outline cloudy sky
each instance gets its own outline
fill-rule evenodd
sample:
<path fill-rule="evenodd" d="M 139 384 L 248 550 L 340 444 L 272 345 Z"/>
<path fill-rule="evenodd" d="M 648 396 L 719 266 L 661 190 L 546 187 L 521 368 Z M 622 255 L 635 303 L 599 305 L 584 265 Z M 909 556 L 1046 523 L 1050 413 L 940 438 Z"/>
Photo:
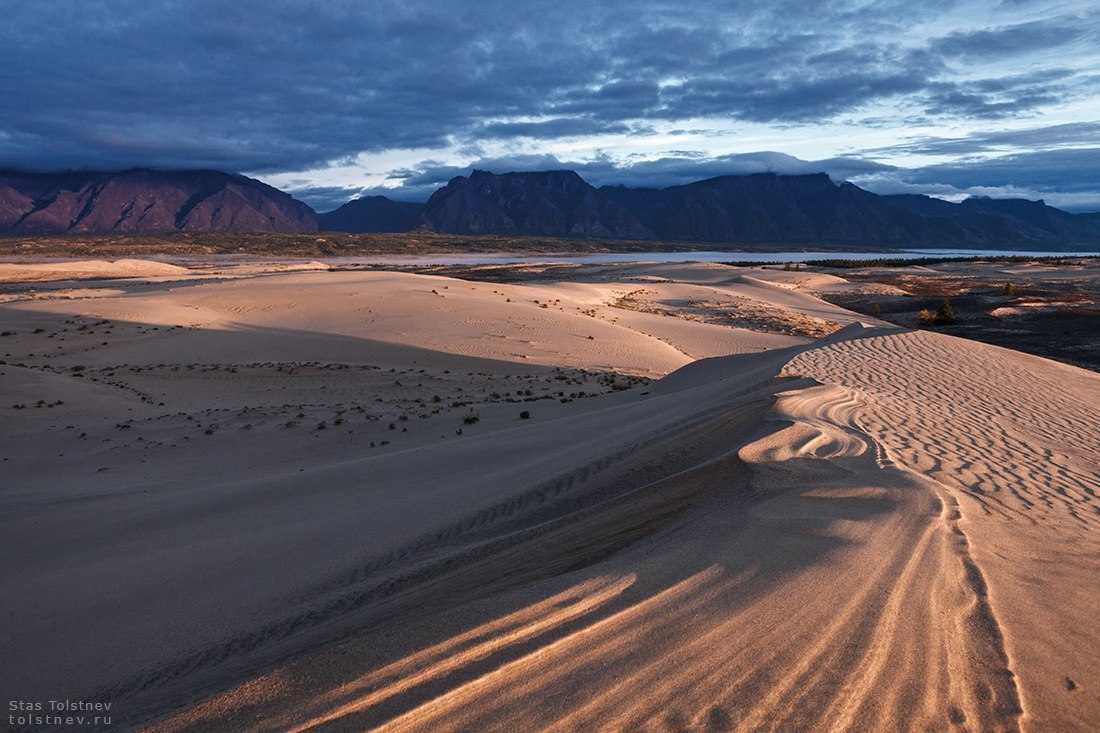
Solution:
<path fill-rule="evenodd" d="M 594 185 L 665 186 L 717 175 L 763 171 L 828 173 L 880 193 L 921 192 L 956 200 L 969 195 L 1040 197 L 1070 211 L 1100 210 L 1100 5 L 1094 0 L 1045 0 L 818 2 L 795 0 L 704 2 L 629 0 L 481 0 L 477 2 L 250 0 L 3 0 L 0 37 L 0 167 L 33 169 L 210 168 L 246 173 L 293 193 L 322 212 L 360 194 L 381 193 L 404 200 L 424 200 L 437 186 L 476 167 L 494 171 L 573 168 Z"/>

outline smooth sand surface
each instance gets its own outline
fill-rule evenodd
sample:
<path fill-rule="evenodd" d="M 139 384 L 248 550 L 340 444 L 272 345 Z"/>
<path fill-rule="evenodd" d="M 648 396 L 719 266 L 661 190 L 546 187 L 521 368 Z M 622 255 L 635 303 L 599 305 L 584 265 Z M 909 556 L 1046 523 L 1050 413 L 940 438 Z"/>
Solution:
<path fill-rule="evenodd" d="M 0 282 L 19 282 L 69 280 L 100 278 L 104 279 L 172 276 L 187 275 L 190 271 L 186 268 L 162 262 L 136 259 L 121 259 L 116 261 L 94 260 L 78 260 L 54 262 L 8 263 L 0 263 Z"/>
<path fill-rule="evenodd" d="M 73 298 L 65 287 L 14 296 L 0 306 L 0 438 L 0 562 L 1 689 L 10 699 L 108 699 L 123 725 L 158 730 L 1091 730 L 1100 718 L 1100 420 L 1100 375 L 1038 358 L 942 335 L 894 328 L 827 304 L 811 294 L 837 282 L 712 265 L 631 265 L 572 282 L 503 284 L 392 272 L 279 272 L 144 280 Z"/>

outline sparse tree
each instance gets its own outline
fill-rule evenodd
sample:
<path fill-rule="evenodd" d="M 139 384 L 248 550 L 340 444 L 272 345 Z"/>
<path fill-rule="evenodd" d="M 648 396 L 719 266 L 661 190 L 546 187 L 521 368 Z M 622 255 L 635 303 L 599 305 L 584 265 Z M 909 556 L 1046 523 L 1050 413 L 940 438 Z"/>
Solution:
<path fill-rule="evenodd" d="M 938 324 L 947 324 L 954 323 L 956 319 L 953 309 L 948 299 L 945 298 L 943 303 L 937 311 L 935 319 Z"/>

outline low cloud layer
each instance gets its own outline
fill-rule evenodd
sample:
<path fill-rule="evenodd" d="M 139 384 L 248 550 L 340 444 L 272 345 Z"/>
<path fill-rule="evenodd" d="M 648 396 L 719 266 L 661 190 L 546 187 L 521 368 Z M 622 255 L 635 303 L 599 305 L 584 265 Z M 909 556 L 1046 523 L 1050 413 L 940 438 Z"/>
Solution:
<path fill-rule="evenodd" d="M 1088 149 L 1041 151 L 995 157 L 973 156 L 961 157 L 953 162 L 912 168 L 884 164 L 865 157 L 838 157 L 811 161 L 772 151 L 708 157 L 688 154 L 630 163 L 605 156 L 587 160 L 574 160 L 548 155 L 522 155 L 477 159 L 464 166 L 447 165 L 431 160 L 390 172 L 384 185 L 372 187 L 290 187 L 294 194 L 321 212 L 334 209 L 353 198 L 369 195 L 383 195 L 396 200 L 423 202 L 455 176 L 468 176 L 475 168 L 500 173 L 515 171 L 573 170 L 594 186 L 614 185 L 665 188 L 723 175 L 744 175 L 767 172 L 791 175 L 826 173 L 837 182 L 849 181 L 879 194 L 918 193 L 954 200 L 977 196 L 1043 199 L 1049 204 L 1071 211 L 1100 211 L 1100 193 L 1096 189 L 1095 171 L 1100 169 L 1100 147 Z M 943 145 L 949 142 L 941 139 L 927 144 Z M 985 143 L 977 142 L 975 149 L 982 149 Z"/>

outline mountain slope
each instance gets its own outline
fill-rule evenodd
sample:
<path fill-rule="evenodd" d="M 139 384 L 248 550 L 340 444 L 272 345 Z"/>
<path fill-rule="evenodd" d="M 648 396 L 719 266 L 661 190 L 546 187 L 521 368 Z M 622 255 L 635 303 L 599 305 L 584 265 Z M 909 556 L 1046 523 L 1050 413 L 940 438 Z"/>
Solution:
<path fill-rule="evenodd" d="M 659 190 L 635 190 L 604 186 L 599 192 L 633 213 L 661 239 L 747 243 L 833 243 L 902 242 L 912 239 L 911 232 L 919 227 L 921 217 L 883 202 L 881 198 L 851 184 L 835 184 L 824 174 L 789 176 L 766 173 L 746 176 L 725 176 Z"/>
<path fill-rule="evenodd" d="M 356 233 L 379 232 L 396 232 L 409 231 L 423 208 L 423 204 L 394 201 L 384 196 L 368 196 L 353 200 L 332 211 L 320 215 L 320 225 L 323 230 Z"/>
<path fill-rule="evenodd" d="M 1043 201 L 972 199 L 958 204 L 919 195 L 880 196 L 848 183 L 836 183 L 825 174 L 789 175 L 765 173 L 742 176 L 723 176 L 662 189 L 606 186 L 596 190 L 571 171 L 494 174 L 475 170 L 470 177 L 456 177 L 433 195 L 413 224 L 417 229 L 444 233 L 592 237 L 723 243 L 733 245 L 942 246 L 1055 248 L 1100 246 L 1100 231 L 1094 221 L 1049 207 Z"/>
<path fill-rule="evenodd" d="M 924 240 L 930 243 L 941 242 L 985 246 L 1007 244 L 1056 245 L 1066 243 L 1095 243 L 1100 235 L 1100 230 L 1088 220 L 1087 215 L 1074 215 L 1046 205 L 1042 200 L 971 198 L 957 204 L 920 195 L 894 195 L 883 198 L 896 205 L 921 215 L 925 229 Z"/>
<path fill-rule="evenodd" d="M 653 236 L 636 218 L 620 206 L 601 194 L 572 171 L 559 171 L 495 174 L 475 170 L 470 177 L 456 177 L 431 197 L 416 222 L 416 229 L 459 234 L 532 234 L 556 236 L 601 237 L 625 239 L 647 239 Z"/>
<path fill-rule="evenodd" d="M 877 195 L 852 184 L 834 182 L 825 174 L 723 176 L 662 189 L 609 186 L 594 188 L 573 171 L 516 172 L 499 174 L 476 170 L 468 177 L 458 176 L 436 191 L 425 205 L 393 201 L 380 195 L 360 198 L 322 216 L 285 193 L 251 178 L 214 171 L 155 171 L 139 169 L 115 173 L 75 172 L 50 174 L 0 171 L 0 235 L 101 234 L 189 231 L 250 232 L 308 232 L 320 229 L 353 233 L 419 231 L 473 235 L 538 236 L 721 243 L 728 245 L 797 245 L 877 247 L 957 247 L 1055 250 L 1100 248 L 1100 219 L 1097 214 L 1070 214 L 1034 200 L 974 198 L 956 204 L 920 195 Z"/>
<path fill-rule="evenodd" d="M 131 233 L 173 231 L 317 231 L 319 222 L 312 209 L 283 192 L 250 178 L 213 171 L 166 171 L 132 170 L 119 173 L 99 173 L 87 172 L 48 174 L 0 172 L 0 233 L 18 234 L 109 233 Z"/>

